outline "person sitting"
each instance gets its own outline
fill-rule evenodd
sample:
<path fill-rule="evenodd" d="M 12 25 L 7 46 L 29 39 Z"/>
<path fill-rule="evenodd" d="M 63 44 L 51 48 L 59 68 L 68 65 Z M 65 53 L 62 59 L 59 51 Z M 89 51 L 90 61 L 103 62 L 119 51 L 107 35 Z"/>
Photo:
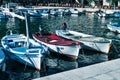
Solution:
<path fill-rule="evenodd" d="M 66 30 L 67 28 L 67 24 L 65 22 L 63 23 L 61 28 L 63 29 L 61 30 Z"/>

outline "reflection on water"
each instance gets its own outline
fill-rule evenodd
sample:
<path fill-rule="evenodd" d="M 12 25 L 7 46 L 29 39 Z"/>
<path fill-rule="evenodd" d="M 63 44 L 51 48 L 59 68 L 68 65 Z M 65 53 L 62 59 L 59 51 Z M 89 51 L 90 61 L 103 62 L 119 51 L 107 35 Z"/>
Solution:
<path fill-rule="evenodd" d="M 64 70 L 62 71 L 66 70 L 78 68 L 78 62 L 76 61 L 67 61 L 60 59 L 55 59 L 57 58 L 53 59 L 47 58 L 47 59 L 46 63 L 49 68 L 56 68 L 60 70 Z"/>
<path fill-rule="evenodd" d="M 28 79 L 26 80 L 30 79 L 29 80 L 31 79 L 38 78 L 40 77 L 40 72 L 35 70 L 31 68 L 31 70 L 29 67 L 25 69 L 25 65 L 21 64 L 20 64 L 16 61 L 12 60 L 8 58 L 7 58 L 6 62 L 7 68 L 6 66 L 6 71 L 4 72 L 0 72 L 0 74 L 3 74 L 1 75 L 0 75 L 0 79 L 7 80 L 5 79 L 10 80 L 22 80 L 20 79 L 24 80 Z"/>
<path fill-rule="evenodd" d="M 53 57 L 49 57 L 51 58 L 46 58 L 46 67 L 47 65 L 46 75 L 49 75 L 54 74 L 60 72 L 69 70 L 78 68 L 78 62 L 76 61 L 68 61 L 60 59 Z"/>
<path fill-rule="evenodd" d="M 109 54 L 106 54 L 98 52 L 86 50 L 80 50 L 80 53 L 77 61 L 69 61 L 64 59 L 58 58 L 54 56 L 50 55 L 51 56 L 46 57 L 44 63 L 42 64 L 42 68 L 40 72 L 36 71 L 35 70 L 28 67 L 25 70 L 25 65 L 23 65 L 15 61 L 11 60 L 8 58 L 6 61 L 6 71 L 4 72 L 0 72 L 0 79 L 17 80 L 29 80 L 34 78 L 41 77 L 65 71 L 82 67 L 89 65 L 106 61 L 117 58 L 119 53 L 118 52 L 120 51 L 118 51 L 120 47 L 118 44 L 119 42 L 120 44 L 120 41 L 114 41 L 112 44 Z M 55 30 L 60 28 L 61 24 L 64 22 L 66 22 L 68 26 L 68 29 L 78 31 L 89 34 L 93 34 L 93 35 L 105 37 L 119 40 L 120 36 L 118 33 L 117 35 L 107 30 L 105 25 L 112 19 L 103 19 L 95 17 L 94 16 L 90 14 L 87 15 L 75 16 L 66 16 L 50 17 L 38 18 L 34 18 L 32 17 L 28 18 L 29 33 L 31 38 L 32 38 L 31 34 L 37 32 L 40 25 L 45 32 L 48 32 L 55 33 Z M 8 28 L 16 29 L 21 34 L 25 34 L 25 21 L 23 20 L 15 19 L 11 19 L 7 21 L 0 22 L 0 39 L 5 35 Z M 116 44 L 114 43 L 118 43 Z"/>
<path fill-rule="evenodd" d="M 53 56 L 49 54 L 50 55 L 46 57 L 44 63 L 42 63 L 42 68 L 40 72 L 35 70 L 34 69 L 29 67 L 25 67 L 25 65 L 23 64 L 21 64 L 16 61 L 9 59 L 9 57 L 7 57 L 6 64 L 7 68 L 6 66 L 6 71 L 4 72 L 0 72 L 1 76 L 0 74 L 0 79 L 4 79 L 17 80 L 28 80 L 41 77 L 50 75 L 65 71 L 78 68 L 81 67 L 82 67 L 93 64 L 102 62 L 107 61 L 108 61 L 108 55 L 97 52 L 92 51 L 82 50 L 83 51 L 79 54 L 78 59 L 79 60 L 74 61 L 70 61 L 67 59 L 68 60 L 64 59 L 56 58 L 56 56 Z M 44 65 L 46 66 L 43 66 Z"/>
<path fill-rule="evenodd" d="M 79 57 L 78 62 L 80 67 L 87 65 L 98 63 L 108 61 L 108 56 L 109 55 L 98 52 L 86 50 L 85 49 L 83 53 L 83 50 L 81 54 L 79 54 Z"/>

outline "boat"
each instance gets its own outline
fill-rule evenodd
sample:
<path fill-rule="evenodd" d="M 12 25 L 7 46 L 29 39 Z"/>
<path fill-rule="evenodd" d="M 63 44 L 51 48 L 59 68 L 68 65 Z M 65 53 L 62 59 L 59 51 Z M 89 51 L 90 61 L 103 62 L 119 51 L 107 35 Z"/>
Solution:
<path fill-rule="evenodd" d="M 79 15 L 83 14 L 76 8 L 72 8 L 70 9 L 71 13 L 72 14 Z"/>
<path fill-rule="evenodd" d="M 25 18 L 26 22 L 26 35 L 28 36 L 21 35 L 14 32 L 12 31 L 14 30 L 8 30 L 7 34 L 1 39 L 1 43 L 3 48 L 6 53 L 10 58 L 19 62 L 25 65 L 25 66 L 29 66 L 34 68 L 39 71 L 40 71 L 41 67 L 42 57 L 44 57 L 45 54 L 44 54 L 47 50 L 47 48 L 41 44 L 40 44 L 34 40 L 30 38 L 29 39 L 28 29 L 27 18 Z"/>
<path fill-rule="evenodd" d="M 36 17 L 40 17 L 41 15 L 39 11 L 40 10 L 28 10 L 28 14 L 31 16 Z"/>
<path fill-rule="evenodd" d="M 7 19 L 11 17 L 5 13 L 4 14 L 0 8 L 0 19 Z"/>
<path fill-rule="evenodd" d="M 113 12 L 114 14 L 114 10 L 104 10 L 105 16 L 107 18 L 109 18 L 114 17 Z"/>
<path fill-rule="evenodd" d="M 59 36 L 69 39 L 76 41 L 78 41 L 84 44 L 81 46 L 81 47 L 85 49 L 92 50 L 105 53 L 107 54 L 109 52 L 110 48 L 111 40 L 106 39 L 101 37 L 97 37 L 92 35 L 85 34 L 83 33 L 70 30 L 56 30 L 56 34 Z"/>
<path fill-rule="evenodd" d="M 2 8 L 0 11 L 0 19 L 6 19 L 14 17 L 16 17 L 20 19 L 25 19 L 23 17 L 15 13 L 13 10 L 6 7 L 7 8 Z"/>
<path fill-rule="evenodd" d="M 71 11 L 68 9 L 62 9 L 60 8 L 57 10 L 58 14 L 58 15 L 62 16 L 71 15 Z"/>
<path fill-rule="evenodd" d="M 42 10 L 39 11 L 41 16 L 49 16 L 50 10 L 46 9 Z"/>
<path fill-rule="evenodd" d="M 5 58 L 6 58 L 2 48 L 0 45 L 0 69 L 3 71 L 5 71 Z"/>
<path fill-rule="evenodd" d="M 100 17 L 100 18 L 104 17 L 105 18 L 109 18 L 114 17 L 114 11 L 112 10 L 102 10 L 100 9 L 94 12 L 95 17 L 96 16 Z"/>
<path fill-rule="evenodd" d="M 51 9 L 50 11 L 50 15 L 57 16 L 58 14 L 58 13 L 57 9 Z"/>
<path fill-rule="evenodd" d="M 120 25 L 119 20 L 115 20 L 113 21 L 112 21 L 107 24 L 107 28 L 111 31 L 118 33 L 120 33 Z"/>
<path fill-rule="evenodd" d="M 46 33 L 41 35 L 41 33 L 39 32 L 35 32 L 37 33 L 32 34 L 33 38 L 38 42 L 47 46 L 49 50 L 53 52 L 58 54 L 59 55 L 60 54 L 66 57 L 67 58 L 69 58 L 71 60 L 76 60 L 78 58 L 79 50 L 80 48 L 81 50 L 81 46 L 80 46 L 82 43 L 70 40 L 60 37 L 55 34 L 50 33 Z"/>
<path fill-rule="evenodd" d="M 119 18 L 120 16 L 120 11 L 117 11 L 113 13 L 113 15 L 115 18 Z"/>
<path fill-rule="evenodd" d="M 57 11 L 58 13 L 58 15 L 62 16 L 64 12 L 64 9 L 59 8 Z"/>
<path fill-rule="evenodd" d="M 95 15 L 99 17 L 106 17 L 106 13 L 105 12 L 101 10 L 98 10 L 94 12 L 94 16 Z"/>
<path fill-rule="evenodd" d="M 68 9 L 64 9 L 63 14 L 64 15 L 71 15 L 71 11 Z"/>

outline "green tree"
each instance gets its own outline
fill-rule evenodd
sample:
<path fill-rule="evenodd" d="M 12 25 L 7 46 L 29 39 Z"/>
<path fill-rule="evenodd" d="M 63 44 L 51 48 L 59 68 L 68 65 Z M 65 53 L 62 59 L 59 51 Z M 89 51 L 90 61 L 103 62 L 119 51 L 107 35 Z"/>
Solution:
<path fill-rule="evenodd" d="M 3 3 L 3 0 L 0 0 L 0 5 L 4 4 Z"/>
<path fill-rule="evenodd" d="M 95 0 L 86 0 L 90 3 Z"/>
<path fill-rule="evenodd" d="M 87 1 L 89 4 L 90 5 L 92 1 L 95 1 L 93 0 L 87 0 Z"/>
<path fill-rule="evenodd" d="M 116 3 L 119 1 L 120 1 L 120 0 L 105 0 L 108 2 L 109 2 L 113 3 L 114 7 L 114 10 L 116 6 L 115 2 Z"/>

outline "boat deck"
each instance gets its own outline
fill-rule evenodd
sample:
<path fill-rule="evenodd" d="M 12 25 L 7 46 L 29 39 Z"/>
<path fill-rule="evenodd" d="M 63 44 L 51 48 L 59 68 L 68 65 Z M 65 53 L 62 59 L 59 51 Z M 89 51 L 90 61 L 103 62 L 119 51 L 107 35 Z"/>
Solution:
<path fill-rule="evenodd" d="M 80 68 L 68 71 L 63 72 L 48 76 L 34 79 L 35 80 L 120 80 L 120 59 L 116 59 L 114 60 L 109 61 L 105 62 L 104 62 L 97 64 L 92 65 Z"/>

